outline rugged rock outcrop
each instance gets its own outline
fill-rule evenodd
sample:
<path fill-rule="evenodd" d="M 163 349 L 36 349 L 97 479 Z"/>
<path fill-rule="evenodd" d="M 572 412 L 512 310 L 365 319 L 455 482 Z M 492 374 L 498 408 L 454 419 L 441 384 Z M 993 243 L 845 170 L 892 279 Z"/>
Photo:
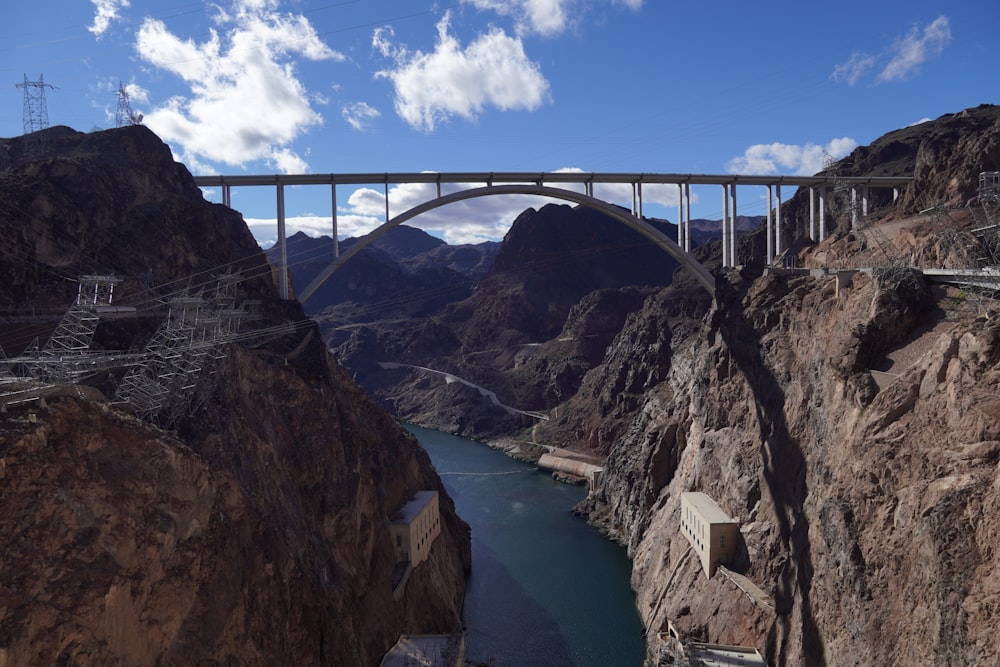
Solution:
<path fill-rule="evenodd" d="M 85 134 L 53 127 L 42 154 L 25 155 L 22 138 L 1 142 L 12 167 L 3 173 L 1 229 L 12 242 L 0 249 L 3 350 L 14 356 L 36 335 L 45 340 L 56 321 L 39 316 L 68 307 L 74 296 L 77 275 L 113 273 L 124 280 L 115 291 L 116 303 L 138 307 L 141 317 L 101 324 L 94 345 L 108 349 L 138 349 L 164 314 L 163 299 L 202 291 L 220 275 L 240 271 L 239 299 L 260 301 L 260 331 L 227 348 L 208 399 L 167 433 L 100 399 L 114 391 L 114 372 L 93 378 L 93 388 L 70 387 L 47 399 L 9 407 L 0 417 L 0 541 L 0 665 L 375 664 L 402 632 L 448 632 L 458 628 L 469 556 L 469 535 L 421 447 L 358 389 L 329 357 L 317 329 L 296 304 L 277 300 L 265 259 L 237 213 L 204 201 L 184 166 L 174 164 L 168 148 L 144 127 Z M 397 564 L 387 518 L 417 490 L 432 489 L 441 493 L 442 531 L 427 560 L 414 570 L 401 594 L 394 597 L 391 579 Z"/>
<path fill-rule="evenodd" d="M 998 383 L 1000 379 L 1000 328 L 994 319 L 921 288 L 900 292 L 858 274 L 852 287 L 837 295 L 832 279 L 762 277 L 722 291 L 719 306 L 685 334 L 672 330 L 668 348 L 647 351 L 634 361 L 642 367 L 670 366 L 667 377 L 647 390 L 626 432 L 610 448 L 602 487 L 588 500 L 592 520 L 629 547 L 638 606 L 652 639 L 671 621 L 682 633 L 709 640 L 760 646 L 773 664 L 994 664 L 1000 651 L 993 629 L 1000 560 L 992 544 L 1000 527 L 994 515 L 1000 500 Z M 743 543 L 733 569 L 746 574 L 776 601 L 774 610 L 755 603 L 721 574 L 708 580 L 680 532 L 680 491 L 704 490 L 742 524 Z M 901 348 L 911 351 L 912 364 L 896 369 L 880 391 L 870 372 L 877 361 Z"/>
<path fill-rule="evenodd" d="M 976 197 L 979 172 L 1000 170 L 1000 106 L 985 104 L 887 133 L 869 145 L 858 147 L 849 155 L 818 174 L 825 176 L 913 176 L 912 184 L 903 189 L 897 202 L 893 203 L 890 191 L 872 190 L 870 208 L 874 218 L 896 219 L 909 217 L 931 207 L 955 208 L 968 206 Z M 802 237 L 808 234 L 808 192 L 797 192 L 782 209 L 791 237 Z M 828 229 L 832 232 L 850 232 L 851 208 L 849 192 L 832 191 L 828 199 Z"/>

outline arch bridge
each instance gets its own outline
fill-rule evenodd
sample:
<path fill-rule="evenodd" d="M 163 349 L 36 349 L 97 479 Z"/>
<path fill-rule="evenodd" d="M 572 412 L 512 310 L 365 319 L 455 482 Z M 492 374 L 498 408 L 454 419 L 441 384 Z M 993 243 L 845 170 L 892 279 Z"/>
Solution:
<path fill-rule="evenodd" d="M 808 187 L 810 196 L 809 216 L 811 237 L 822 241 L 826 235 L 826 199 L 829 189 L 850 190 L 852 203 L 857 202 L 860 194 L 860 214 L 867 215 L 870 190 L 874 188 L 893 189 L 893 202 L 912 177 L 785 176 L 568 172 L 426 172 L 388 173 L 248 175 L 222 175 L 193 177 L 199 187 L 221 187 L 223 204 L 230 207 L 232 187 L 275 187 L 277 209 L 277 241 L 280 267 L 278 288 L 281 298 L 289 298 L 285 225 L 284 187 L 289 186 L 329 186 L 331 191 L 334 262 L 298 295 L 305 302 L 322 283 L 355 254 L 399 225 L 437 207 L 471 198 L 505 194 L 535 195 L 573 202 L 599 210 L 638 232 L 680 262 L 714 298 L 714 278 L 690 253 L 691 185 L 719 185 L 722 189 L 723 216 L 722 221 L 723 267 L 736 266 L 737 186 L 765 187 L 767 191 L 767 263 L 782 252 L 781 186 Z M 360 240 L 340 256 L 337 238 L 337 185 L 383 185 L 385 198 L 385 222 Z M 643 220 L 643 185 L 675 185 L 678 189 L 677 243 Z M 389 216 L 389 186 L 403 184 L 435 184 L 436 196 L 394 217 Z M 630 185 L 632 192 L 632 209 L 627 210 L 593 195 L 595 184 Z M 459 190 L 444 195 L 442 185 L 459 186 Z M 852 217 L 857 217 L 858 207 L 852 206 Z"/>

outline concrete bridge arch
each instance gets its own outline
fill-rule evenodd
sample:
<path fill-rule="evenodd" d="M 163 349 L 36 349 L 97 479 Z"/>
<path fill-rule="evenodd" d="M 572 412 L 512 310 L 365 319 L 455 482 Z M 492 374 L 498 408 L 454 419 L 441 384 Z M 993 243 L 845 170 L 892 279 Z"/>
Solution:
<path fill-rule="evenodd" d="M 599 211 L 635 231 L 672 257 L 688 270 L 713 298 L 715 297 L 715 279 L 706 269 L 665 234 L 632 213 L 593 196 L 570 190 L 535 184 L 501 184 L 462 190 L 430 200 L 392 218 L 353 244 L 349 250 L 339 256 L 310 283 L 298 296 L 300 303 L 308 300 L 323 283 L 356 254 L 382 237 L 394 228 L 422 214 L 439 207 L 469 199 L 487 196 L 508 194 L 535 195 L 573 202 Z"/>

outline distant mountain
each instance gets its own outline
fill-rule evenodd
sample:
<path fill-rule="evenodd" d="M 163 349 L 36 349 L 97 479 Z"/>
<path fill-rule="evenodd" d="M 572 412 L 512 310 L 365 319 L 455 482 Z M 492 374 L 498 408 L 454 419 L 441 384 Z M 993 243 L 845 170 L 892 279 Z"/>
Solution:
<path fill-rule="evenodd" d="M 447 304 L 466 298 L 471 292 L 473 282 L 484 274 L 491 264 L 499 243 L 451 246 L 419 229 L 401 225 L 360 252 L 320 286 L 304 306 L 307 313 L 319 319 L 328 335 L 342 327 L 360 323 L 387 320 L 395 321 L 428 316 L 438 312 Z M 292 284 L 296 290 L 304 290 L 333 260 L 333 242 L 330 236 L 315 238 L 300 232 L 288 238 L 286 248 Z M 349 250 L 359 239 L 351 238 L 340 242 L 340 253 Z M 272 263 L 277 264 L 277 248 L 273 247 L 266 252 Z"/>

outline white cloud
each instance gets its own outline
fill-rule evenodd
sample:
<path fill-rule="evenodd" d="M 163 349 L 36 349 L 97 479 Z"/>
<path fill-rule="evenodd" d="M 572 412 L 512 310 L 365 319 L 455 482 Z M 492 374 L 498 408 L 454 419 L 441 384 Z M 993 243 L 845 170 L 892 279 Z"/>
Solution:
<path fill-rule="evenodd" d="M 342 115 L 352 128 L 359 131 L 365 131 L 369 126 L 370 122 L 381 115 L 379 111 L 362 101 L 346 104 L 342 109 Z"/>
<path fill-rule="evenodd" d="M 120 18 L 120 10 L 130 6 L 129 0 L 91 0 L 96 10 L 93 22 L 87 29 L 98 38 L 102 37 L 109 27 L 112 21 Z"/>
<path fill-rule="evenodd" d="M 494 11 L 503 16 L 510 16 L 514 18 L 517 34 L 527 34 L 534 33 L 545 36 L 552 36 L 560 33 L 566 28 L 568 19 L 567 5 L 573 0 L 462 0 L 466 4 L 470 4 L 482 11 Z"/>
<path fill-rule="evenodd" d="M 572 26 L 574 21 L 578 21 L 586 7 L 581 0 L 462 0 L 464 4 L 471 5 L 481 11 L 492 11 L 502 16 L 512 18 L 518 35 L 536 34 L 547 37 L 558 35 Z M 644 0 L 610 0 L 610 5 L 623 6 L 634 11 L 641 9 Z"/>
<path fill-rule="evenodd" d="M 754 175 L 769 175 L 787 173 L 798 175 L 812 175 L 822 170 L 825 155 L 829 155 L 836 159 L 842 158 L 858 146 L 857 142 L 849 137 L 842 137 L 830 141 L 825 147 L 809 143 L 802 146 L 779 143 L 759 144 L 749 147 L 742 156 L 730 160 L 726 166 L 727 173 Z"/>
<path fill-rule="evenodd" d="M 405 47 L 393 44 L 393 32 L 388 29 L 375 30 L 372 46 L 395 62 L 395 68 L 377 72 L 376 77 L 391 80 L 395 90 L 394 105 L 398 116 L 415 128 L 433 131 L 437 125 L 457 115 L 468 120 L 475 120 L 487 106 L 503 110 L 534 110 L 549 100 L 549 83 L 541 73 L 539 67 L 526 56 L 521 40 L 510 37 L 501 29 L 494 27 L 474 40 L 463 50 L 457 39 L 449 32 L 450 12 L 446 13 L 437 25 L 438 37 L 434 52 L 428 53 L 420 51 L 410 54 Z"/>
<path fill-rule="evenodd" d="M 290 147 L 291 142 L 310 127 L 322 123 L 322 117 L 310 106 L 310 95 L 295 73 L 294 55 L 311 60 L 344 60 L 343 56 L 324 45 L 307 19 L 300 15 L 276 13 L 272 0 L 239 0 L 233 13 L 220 12 L 216 18 L 218 26 L 202 44 L 173 35 L 162 21 L 147 18 L 136 35 L 136 49 L 142 60 L 179 76 L 190 88 L 190 96 L 174 96 L 146 113 L 144 123 L 181 152 L 180 158 L 192 165 L 204 166 L 204 162 L 219 162 L 236 167 L 260 159 L 281 170 L 305 171 L 308 166 Z"/>
<path fill-rule="evenodd" d="M 146 103 L 149 99 L 149 94 L 148 90 L 138 84 L 133 82 L 123 86 L 131 102 Z"/>
<path fill-rule="evenodd" d="M 832 76 L 835 81 L 847 83 L 849 86 L 853 86 L 860 80 L 862 76 L 874 66 L 876 62 L 875 57 L 864 53 L 856 53 L 852 54 L 848 62 L 836 66 Z"/>
<path fill-rule="evenodd" d="M 912 75 L 928 59 L 941 53 L 952 37 L 948 17 L 940 16 L 922 30 L 915 26 L 908 35 L 896 41 L 891 50 L 891 60 L 883 69 L 875 80 L 880 83 L 891 81 L 904 80 Z"/>
<path fill-rule="evenodd" d="M 835 67 L 831 77 L 835 80 L 854 87 L 870 70 L 881 67 L 875 78 L 875 83 L 882 83 L 905 80 L 914 74 L 924 62 L 940 54 L 952 38 L 949 19 L 942 15 L 922 29 L 915 25 L 906 36 L 897 39 L 878 56 L 856 51 L 848 61 Z"/>

